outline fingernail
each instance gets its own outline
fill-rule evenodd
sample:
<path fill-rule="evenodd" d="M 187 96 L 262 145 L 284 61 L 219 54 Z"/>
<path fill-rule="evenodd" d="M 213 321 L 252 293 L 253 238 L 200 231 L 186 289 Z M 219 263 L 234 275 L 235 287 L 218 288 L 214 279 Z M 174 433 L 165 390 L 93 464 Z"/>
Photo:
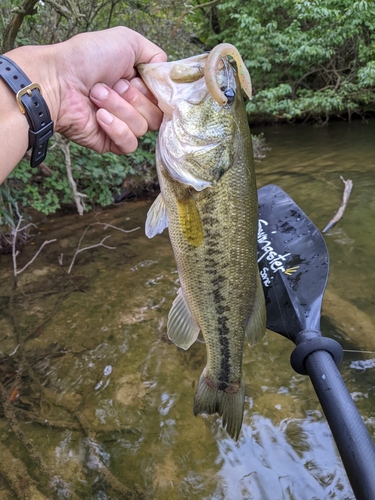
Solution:
<path fill-rule="evenodd" d="M 121 95 L 127 91 L 129 87 L 129 85 L 128 81 L 121 79 L 113 86 L 113 90 L 114 90 L 120 95 Z"/>
<path fill-rule="evenodd" d="M 108 96 L 109 92 L 106 86 L 102 84 L 95 84 L 92 88 L 90 93 L 93 98 L 99 101 L 104 101 Z"/>
<path fill-rule="evenodd" d="M 113 115 L 106 110 L 105 109 L 101 109 L 97 111 L 99 120 L 103 122 L 104 124 L 109 125 L 113 122 Z"/>

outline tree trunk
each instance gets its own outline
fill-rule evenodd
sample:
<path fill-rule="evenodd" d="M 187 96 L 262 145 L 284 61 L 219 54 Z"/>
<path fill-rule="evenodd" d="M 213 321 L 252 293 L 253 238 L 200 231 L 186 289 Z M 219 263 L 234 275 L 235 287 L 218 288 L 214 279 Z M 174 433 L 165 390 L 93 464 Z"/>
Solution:
<path fill-rule="evenodd" d="M 2 54 L 13 49 L 15 45 L 16 38 L 25 16 L 35 14 L 35 6 L 38 2 L 38 0 L 23 0 L 17 8 L 13 9 L 14 14 L 9 23 L 4 29 L 3 37 L 2 50 Z"/>

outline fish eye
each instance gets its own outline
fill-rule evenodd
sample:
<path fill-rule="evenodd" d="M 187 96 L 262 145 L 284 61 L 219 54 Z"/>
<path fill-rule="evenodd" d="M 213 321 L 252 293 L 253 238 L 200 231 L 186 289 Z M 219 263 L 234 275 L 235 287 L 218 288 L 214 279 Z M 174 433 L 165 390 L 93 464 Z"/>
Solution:
<path fill-rule="evenodd" d="M 235 92 L 233 88 L 228 87 L 223 91 L 225 96 L 226 96 L 227 100 L 227 105 L 231 105 L 234 101 L 235 96 Z"/>

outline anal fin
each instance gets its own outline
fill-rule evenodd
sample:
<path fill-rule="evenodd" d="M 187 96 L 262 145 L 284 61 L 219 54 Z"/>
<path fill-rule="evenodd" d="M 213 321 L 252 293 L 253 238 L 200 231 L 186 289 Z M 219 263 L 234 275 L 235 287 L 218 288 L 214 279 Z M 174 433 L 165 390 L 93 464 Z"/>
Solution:
<path fill-rule="evenodd" d="M 168 316 L 167 329 L 168 336 L 173 343 L 179 347 L 186 350 L 195 342 L 198 336 L 200 329 L 196 322 L 192 316 L 187 303 L 180 288 L 178 291 L 177 296 L 173 303 L 172 307 Z"/>

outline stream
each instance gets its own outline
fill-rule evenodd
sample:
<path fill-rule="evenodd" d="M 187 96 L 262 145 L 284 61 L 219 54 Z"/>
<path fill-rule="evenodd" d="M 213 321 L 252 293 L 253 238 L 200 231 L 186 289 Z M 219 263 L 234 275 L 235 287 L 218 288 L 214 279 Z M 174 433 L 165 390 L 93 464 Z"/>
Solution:
<path fill-rule="evenodd" d="M 54 499 L 113 500 L 125 498 L 160 500 L 353 500 L 354 496 L 319 403 L 309 379 L 292 371 L 289 358 L 294 346 L 289 340 L 269 331 L 261 342 L 251 348 L 245 345 L 243 367 L 247 387 L 243 428 L 237 443 L 230 439 L 216 416 L 193 416 L 192 408 L 195 389 L 207 355 L 201 337 L 186 353 L 170 342 L 166 334 L 167 315 L 180 285 L 167 231 L 151 240 L 144 236 L 145 219 L 152 200 L 131 202 L 85 214 L 38 216 L 38 235 L 16 259 L 20 270 L 45 240 L 57 239 L 45 247 L 35 261 L 18 276 L 18 288 L 13 288 L 12 256 L 0 255 L 0 377 L 4 410 L 0 410 L 0 499 Z M 340 372 L 370 432 L 375 440 L 375 270 L 375 124 L 334 122 L 321 129 L 306 125 L 253 128 L 253 134 L 263 132 L 270 150 L 256 164 L 258 186 L 277 184 L 289 194 L 320 230 L 324 228 L 340 205 L 344 186 L 339 175 L 353 180 L 352 193 L 343 219 L 324 235 L 330 255 L 330 274 L 322 312 L 321 333 L 339 341 L 345 350 Z M 103 245 L 77 254 L 70 275 L 67 271 L 84 231 L 91 223 L 80 245 L 96 245 L 109 235 Z M 114 228 L 126 230 L 139 229 L 125 233 Z"/>

